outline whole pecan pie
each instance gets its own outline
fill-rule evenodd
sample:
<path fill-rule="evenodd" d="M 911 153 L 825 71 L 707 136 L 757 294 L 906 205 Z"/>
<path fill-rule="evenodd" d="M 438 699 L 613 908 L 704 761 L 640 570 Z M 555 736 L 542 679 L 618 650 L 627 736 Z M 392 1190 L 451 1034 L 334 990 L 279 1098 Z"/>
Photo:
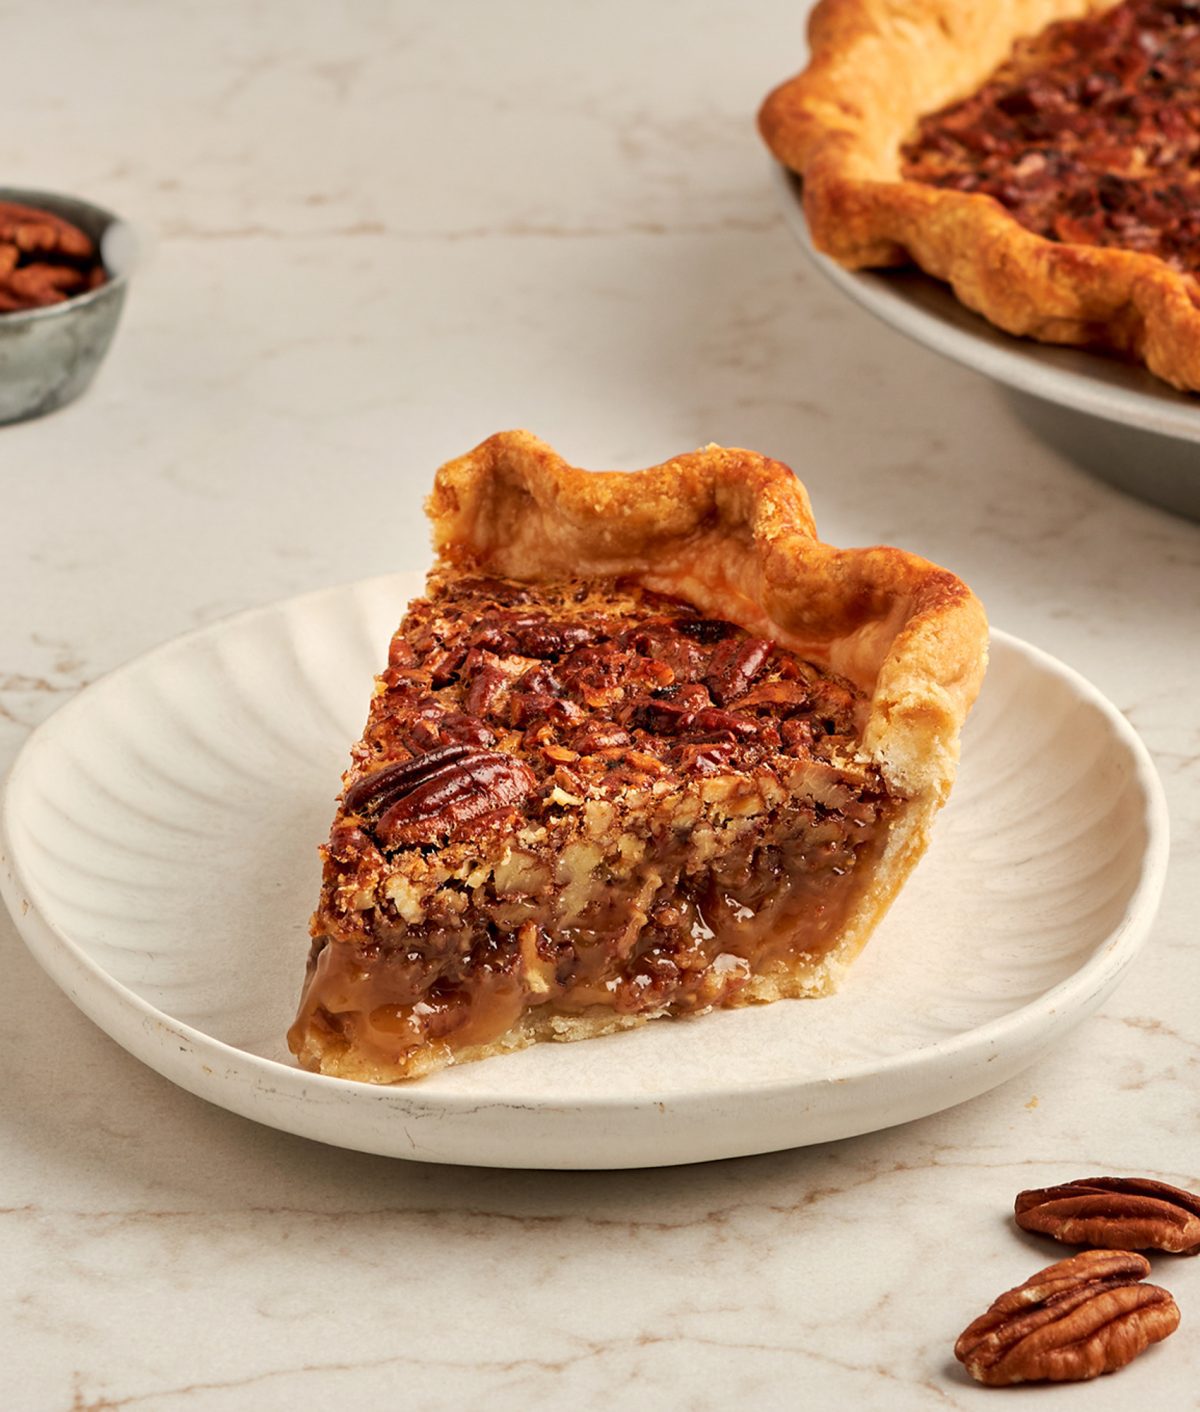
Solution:
<path fill-rule="evenodd" d="M 499 434 L 438 472 L 429 506 L 439 556 L 424 596 L 411 604 L 393 639 L 331 828 L 303 998 L 288 1042 L 305 1067 L 383 1083 L 544 1040 L 592 1037 L 654 1018 L 831 991 L 916 862 L 955 773 L 960 730 L 985 668 L 986 625 L 980 604 L 955 576 L 898 549 L 836 550 L 817 540 L 805 491 L 786 467 L 749 452 L 712 447 L 635 474 L 580 472 L 526 432 Z"/>
<path fill-rule="evenodd" d="M 816 245 L 850 268 L 914 263 L 952 286 L 960 301 L 1013 334 L 1122 353 L 1181 389 L 1200 390 L 1200 0 L 820 0 L 810 19 L 810 65 L 768 97 L 759 116 L 762 131 L 775 156 L 804 177 L 804 206 Z"/>

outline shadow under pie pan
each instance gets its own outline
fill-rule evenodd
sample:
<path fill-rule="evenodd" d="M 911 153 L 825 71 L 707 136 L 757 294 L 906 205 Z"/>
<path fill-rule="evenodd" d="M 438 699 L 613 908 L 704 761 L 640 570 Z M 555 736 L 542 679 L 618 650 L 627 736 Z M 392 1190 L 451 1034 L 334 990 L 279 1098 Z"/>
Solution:
<path fill-rule="evenodd" d="M 305 1073 L 290 1061 L 283 1038 L 298 999 L 320 869 L 315 846 L 326 834 L 336 782 L 361 727 L 362 700 L 406 603 L 424 580 L 412 572 L 335 588 L 243 614 L 162 646 L 88 687 L 32 734 L 15 762 L 0 800 L 0 890 L 30 951 L 78 1008 L 136 1057 L 191 1093 L 266 1125 L 347 1148 L 417 1160 L 535 1168 L 619 1168 L 669 1165 L 769 1151 L 850 1136 L 921 1117 L 974 1097 L 1017 1074 L 1101 1004 L 1147 937 L 1164 879 L 1168 830 L 1161 788 L 1144 747 L 1123 716 L 1071 669 L 1005 633 L 993 633 L 990 672 L 964 734 L 961 775 L 925 858 L 836 996 L 657 1022 L 599 1040 L 538 1046 L 386 1088 Z M 67 1033 L 58 1048 L 69 1068 L 73 1050 Z M 71 1013 L 57 1006 L 53 1021 L 70 1029 Z"/>
<path fill-rule="evenodd" d="M 1200 396 L 1179 392 L 1141 367 L 1104 354 L 1010 336 L 961 304 L 947 285 L 914 269 L 848 270 L 814 247 L 804 213 L 800 178 L 772 162 L 773 177 L 787 222 L 808 258 L 831 283 L 885 323 L 937 353 L 993 379 L 1006 391 L 1018 416 L 1032 431 L 1068 460 L 1127 493 L 1188 518 L 1200 519 Z"/>

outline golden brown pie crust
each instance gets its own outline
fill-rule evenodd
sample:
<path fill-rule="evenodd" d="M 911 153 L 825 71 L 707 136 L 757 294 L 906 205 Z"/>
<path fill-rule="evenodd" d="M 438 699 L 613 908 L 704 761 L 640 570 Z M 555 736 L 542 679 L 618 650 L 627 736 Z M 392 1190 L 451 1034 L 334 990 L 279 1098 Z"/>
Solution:
<path fill-rule="evenodd" d="M 570 466 L 529 432 L 500 433 L 439 470 L 428 505 L 439 561 L 433 580 L 452 581 L 480 574 L 529 584 L 611 579 L 687 601 L 707 617 L 727 619 L 854 683 L 867 697 L 860 760 L 882 774 L 890 794 L 886 831 L 867 859 L 833 947 L 773 964 L 725 1003 L 741 1004 L 829 992 L 866 941 L 927 845 L 932 819 L 946 798 L 956 773 L 961 728 L 978 690 L 986 662 L 987 628 L 982 606 L 960 579 L 916 556 L 893 548 L 839 550 L 817 540 L 806 490 L 786 466 L 749 451 L 711 446 L 638 473 L 586 472 Z M 665 1011 L 625 1015 L 604 1004 L 563 1012 L 548 1004 L 524 1010 L 498 1038 L 446 1053 L 443 1045 L 389 1059 L 330 1024 L 308 1002 L 289 1039 L 302 1065 L 319 1071 L 378 1082 L 417 1076 L 443 1064 L 487 1057 L 541 1040 L 587 1038 L 641 1023 Z M 318 949 L 330 936 L 329 876 L 321 910 L 313 922 Z"/>
<path fill-rule="evenodd" d="M 1183 390 L 1200 390 L 1200 285 L 1153 255 L 1097 246 L 1057 243 L 1030 232 L 991 197 L 952 191 L 901 178 L 901 147 L 922 117 L 974 92 L 1008 56 L 1016 39 L 1035 35 L 1051 23 L 1101 13 L 1117 0 L 820 0 L 809 19 L 810 62 L 804 71 L 769 94 L 759 114 L 760 128 L 775 157 L 804 178 L 804 207 L 815 245 L 850 269 L 914 263 L 950 284 L 959 300 L 1008 332 L 1044 341 L 1110 350 L 1142 361 L 1153 373 Z"/>

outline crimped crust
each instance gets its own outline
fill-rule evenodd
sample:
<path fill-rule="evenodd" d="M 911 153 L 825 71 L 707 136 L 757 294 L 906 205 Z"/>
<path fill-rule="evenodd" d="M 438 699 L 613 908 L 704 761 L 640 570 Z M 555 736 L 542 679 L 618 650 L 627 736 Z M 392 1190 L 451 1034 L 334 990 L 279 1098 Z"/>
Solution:
<path fill-rule="evenodd" d="M 954 779 L 960 731 L 981 682 L 986 656 L 986 622 L 980 602 L 954 574 L 895 547 L 839 550 L 818 540 L 806 491 L 787 466 L 750 451 L 712 446 L 637 473 L 589 472 L 571 467 L 549 447 L 525 431 L 498 434 L 439 470 L 428 505 L 437 549 L 446 559 L 533 582 L 575 575 L 633 576 L 652 589 L 681 596 L 707 613 L 729 618 L 846 677 L 871 696 L 863 746 L 896 791 L 911 799 L 927 796 L 943 803 Z"/>
<path fill-rule="evenodd" d="M 1142 361 L 1153 373 L 1183 390 L 1200 390 L 1200 288 L 1193 276 L 1177 272 L 1155 255 L 1048 240 L 1027 230 L 995 200 L 901 179 L 901 147 L 921 117 L 971 93 L 1004 61 L 1017 39 L 1034 35 L 1050 24 L 1110 10 L 1116 0 L 866 0 L 819 0 L 809 23 L 811 58 L 808 68 L 770 94 L 760 112 L 760 128 L 775 157 L 804 178 L 804 206 L 815 244 L 850 269 L 916 262 L 925 272 L 949 282 L 960 301 L 1006 331 L 1044 341 L 1112 350 Z"/>
<path fill-rule="evenodd" d="M 439 470 L 428 506 L 439 556 L 427 599 L 412 605 L 393 646 L 330 838 L 306 994 L 289 1042 L 304 1066 L 344 1077 L 387 1083 L 546 1040 L 574 1040 L 613 1032 L 662 1016 L 832 992 L 920 856 L 955 775 L 961 727 L 980 684 L 986 657 L 986 624 L 980 603 L 954 575 L 896 549 L 837 550 L 817 540 L 806 493 L 787 467 L 751 452 L 711 447 L 639 473 L 591 473 L 574 469 L 528 432 L 501 433 Z M 501 628 L 583 639 L 598 610 L 661 625 L 666 620 L 731 643 L 728 649 L 695 648 L 709 663 L 753 660 L 764 701 L 784 700 L 797 672 L 826 737 L 775 734 L 771 744 L 689 745 L 685 697 L 653 695 L 626 722 L 639 739 L 615 743 L 608 771 L 590 770 L 581 733 L 596 728 L 577 706 L 567 736 L 542 737 L 537 721 L 574 701 L 573 657 L 534 689 L 545 693 L 529 727 L 522 698 L 489 697 L 486 672 L 500 693 L 499 668 L 480 666 L 460 699 L 480 715 L 438 718 L 475 744 L 419 745 L 431 754 L 403 758 L 422 724 L 402 702 L 391 711 L 389 691 L 408 692 L 423 642 L 450 653 L 456 623 L 482 641 Z M 692 923 L 659 892 L 672 869 L 693 878 L 728 864 L 736 905 L 741 867 L 762 866 L 770 889 L 793 889 L 798 906 L 756 965 L 725 954 L 699 967 L 680 961 L 691 989 L 618 993 L 603 972 L 559 1004 L 554 957 L 536 949 L 543 915 L 572 935 L 593 904 L 627 900 L 612 941 L 624 957 L 643 926 L 686 938 Z M 514 984 L 528 997 L 488 1034 L 468 1033 L 450 1047 L 433 1039 L 391 1054 L 368 1018 L 383 1000 L 374 972 L 379 945 L 399 947 L 413 966 L 430 927 L 457 947 L 467 908 L 520 942 Z M 445 831 L 402 803 L 403 822 L 368 805 L 387 777 L 445 759 L 450 772 L 471 753 L 501 781 L 491 802 L 514 807 L 493 817 L 463 802 L 465 832 Z M 726 696 L 711 668 L 704 679 L 731 710 L 697 707 L 696 729 L 730 725 L 755 695 L 749 675 Z M 658 669 L 654 654 L 623 666 L 618 696 L 595 701 L 601 717 L 639 673 Z M 636 721 L 645 709 L 669 715 L 656 742 Z M 518 1001 L 502 967 L 480 982 Z M 768 856 L 789 856 L 810 872 L 778 875 Z M 686 762 L 705 747 L 717 752 L 697 774 Z M 707 701 L 707 687 L 670 687 Z"/>

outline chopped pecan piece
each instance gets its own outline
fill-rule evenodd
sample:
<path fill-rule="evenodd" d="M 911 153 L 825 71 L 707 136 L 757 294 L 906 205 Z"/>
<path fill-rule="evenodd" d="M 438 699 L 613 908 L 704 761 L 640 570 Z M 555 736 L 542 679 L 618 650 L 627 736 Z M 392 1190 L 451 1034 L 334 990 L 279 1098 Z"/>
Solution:
<path fill-rule="evenodd" d="M 788 747 L 802 753 L 810 751 L 813 744 L 813 732 L 811 720 L 803 718 L 790 718 L 783 721 L 780 727 L 783 743 Z"/>
<path fill-rule="evenodd" d="M 654 756 L 644 752 L 633 750 L 627 750 L 621 753 L 621 760 L 637 771 L 657 775 L 663 775 L 666 771 L 661 762 Z"/>
<path fill-rule="evenodd" d="M 484 616 L 472 636 L 472 644 L 499 654 L 515 653 L 527 657 L 541 659 L 557 658 L 592 640 L 593 633 L 587 626 L 578 623 L 558 622 L 541 613 L 503 612 Z"/>
<path fill-rule="evenodd" d="M 1137 1178 L 1091 1177 L 1048 1188 L 1022 1191 L 1015 1200 L 1015 1220 L 1025 1230 L 1048 1235 L 1064 1243 L 1131 1250 L 1151 1249 L 1190 1255 L 1200 1254 L 1200 1196 L 1158 1181 Z"/>
<path fill-rule="evenodd" d="M 627 732 L 616 723 L 611 721 L 594 719 L 585 722 L 575 733 L 572 739 L 572 746 L 582 754 L 590 754 L 607 748 L 624 747 L 630 745 L 630 738 Z"/>
<path fill-rule="evenodd" d="M 709 742 L 707 743 L 691 743 L 676 747 L 671 757 L 681 771 L 703 775 L 715 774 L 728 769 L 730 754 L 733 748 L 732 743 Z"/>
<path fill-rule="evenodd" d="M 438 734 L 447 744 L 454 743 L 486 747 L 495 744 L 495 733 L 476 715 L 466 712 L 450 712 L 443 717 L 438 726 Z"/>
<path fill-rule="evenodd" d="M 580 723 L 584 718 L 584 711 L 575 703 L 566 699 L 558 699 L 545 693 L 530 692 L 514 694 L 511 700 L 510 717 L 514 726 L 524 728 L 542 721 L 549 721 L 558 726 L 568 726 Z"/>
<path fill-rule="evenodd" d="M 485 596 L 498 603 L 513 605 L 527 602 L 531 594 L 525 586 L 513 581 L 489 576 L 472 577 L 461 579 L 460 588 L 463 594 Z"/>
<path fill-rule="evenodd" d="M 412 646 L 398 634 L 393 637 L 389 646 L 388 659 L 388 667 L 398 672 L 407 671 L 417 664 L 417 656 Z"/>
<path fill-rule="evenodd" d="M 530 614 L 516 618 L 510 626 L 518 651 L 523 655 L 541 659 L 556 658 L 590 641 L 594 635 L 585 624 L 555 622 L 542 615 Z"/>
<path fill-rule="evenodd" d="M 705 679 L 714 700 L 718 706 L 725 706 L 737 698 L 743 696 L 766 664 L 774 644 L 768 640 L 758 638 L 725 640 L 715 650 L 710 660 L 708 673 Z"/>
<path fill-rule="evenodd" d="M 733 737 L 750 738 L 758 735 L 758 726 L 755 720 L 720 708 L 707 708 L 696 713 L 693 724 L 696 731 L 706 734 L 727 734 Z"/>
<path fill-rule="evenodd" d="M 651 659 L 661 668 L 667 669 L 659 684 L 668 685 L 675 681 L 692 681 L 705 663 L 705 653 L 700 643 L 677 632 L 671 622 L 651 619 L 623 631 L 617 640 L 625 647 L 641 656 Z"/>
<path fill-rule="evenodd" d="M 801 681 L 778 681 L 765 683 L 753 688 L 734 703 L 739 711 L 765 705 L 774 708 L 794 708 L 806 706 L 810 699 L 809 688 Z"/>
<path fill-rule="evenodd" d="M 1121 1368 L 1152 1344 L 1170 1335 L 1179 1324 L 1179 1311 L 1170 1293 L 1159 1287 L 1141 1283 L 1151 1268 L 1145 1257 L 1126 1251 L 1091 1250 L 1050 1266 L 998 1297 L 984 1315 L 972 1322 L 955 1343 L 955 1354 L 975 1380 L 995 1387 L 1033 1381 L 1082 1381 Z"/>
<path fill-rule="evenodd" d="M 440 714 L 436 723 L 419 717 L 406 729 L 399 733 L 399 742 L 414 755 L 420 755 L 431 752 L 444 744 L 439 722 L 443 719 Z"/>
<path fill-rule="evenodd" d="M 551 666 L 544 662 L 538 662 L 536 666 L 530 668 L 521 675 L 517 683 L 517 689 L 523 692 L 539 694 L 557 697 L 563 693 L 563 683 Z"/>
<path fill-rule="evenodd" d="M 487 715 L 496 705 L 508 685 L 508 677 L 498 668 L 491 665 L 484 665 L 475 672 L 471 679 L 465 695 L 464 704 L 467 711 L 477 716 Z"/>
<path fill-rule="evenodd" d="M 650 700 L 637 702 L 627 713 L 627 723 L 656 735 L 681 735 L 691 728 L 696 718 L 696 712 L 685 704 L 670 700 Z"/>
<path fill-rule="evenodd" d="M 429 671 L 431 684 L 436 690 L 457 680 L 467 655 L 467 650 L 462 647 L 453 647 L 431 653 L 425 662 Z"/>
<path fill-rule="evenodd" d="M 735 631 L 734 625 L 724 620 L 699 617 L 695 618 L 676 618 L 671 625 L 679 632 L 695 641 L 707 645 L 722 642 Z"/>

